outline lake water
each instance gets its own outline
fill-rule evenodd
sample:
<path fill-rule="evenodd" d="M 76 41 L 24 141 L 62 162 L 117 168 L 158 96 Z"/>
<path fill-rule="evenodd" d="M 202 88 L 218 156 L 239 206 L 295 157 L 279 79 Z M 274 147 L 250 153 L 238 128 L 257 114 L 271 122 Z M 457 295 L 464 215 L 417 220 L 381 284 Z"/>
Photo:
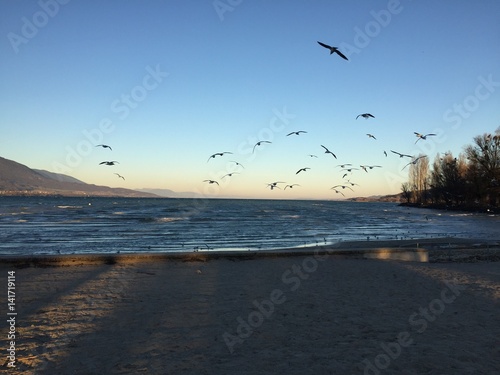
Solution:
<path fill-rule="evenodd" d="M 498 215 L 479 214 L 401 207 L 394 203 L 371 203 L 332 201 L 197 199 L 78 198 L 53 197 L 0 197 L 0 255 L 93 253 L 114 253 L 169 252 L 203 250 L 255 250 L 302 247 L 336 243 L 349 240 L 429 238 L 434 237 L 453 237 L 491 240 L 499 238 L 500 220 Z"/>

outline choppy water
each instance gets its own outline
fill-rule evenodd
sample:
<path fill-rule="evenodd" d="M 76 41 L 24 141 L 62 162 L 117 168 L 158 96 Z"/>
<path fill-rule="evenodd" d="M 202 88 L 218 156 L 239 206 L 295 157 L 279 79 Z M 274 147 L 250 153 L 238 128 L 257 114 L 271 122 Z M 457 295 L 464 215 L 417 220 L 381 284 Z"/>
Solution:
<path fill-rule="evenodd" d="M 26 254 L 146 252 L 165 252 L 203 250 L 251 250 L 309 246 L 352 240 L 409 238 L 452 237 L 486 239 L 499 239 L 500 216 L 401 207 L 393 203 L 369 203 L 326 201 L 235 200 L 215 199 L 159 199 L 0 197 L 0 254 L 18 255 Z"/>

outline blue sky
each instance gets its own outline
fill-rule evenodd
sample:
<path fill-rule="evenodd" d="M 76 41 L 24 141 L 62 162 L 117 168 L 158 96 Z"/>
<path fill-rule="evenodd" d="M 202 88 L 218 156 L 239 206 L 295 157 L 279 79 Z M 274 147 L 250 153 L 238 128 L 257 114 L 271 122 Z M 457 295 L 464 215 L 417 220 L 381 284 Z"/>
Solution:
<path fill-rule="evenodd" d="M 1 33 L 0 156 L 37 168 L 64 173 L 93 184 L 132 188 L 163 188 L 179 191 L 193 191 L 208 195 L 235 197 L 338 199 L 343 197 L 329 188 L 346 182 L 338 164 L 382 165 L 367 172 L 356 170 L 347 178 L 360 186 L 342 190 L 346 197 L 398 193 L 407 176 L 406 159 L 400 159 L 389 150 L 415 155 L 429 154 L 431 164 L 436 154 L 450 151 L 457 155 L 476 135 L 494 131 L 500 126 L 500 2 L 494 0 L 472 1 L 265 1 L 231 0 L 209 1 L 42 1 L 5 1 L 0 4 Z M 346 61 L 318 45 L 317 40 L 338 47 L 350 60 Z M 290 189 L 268 189 L 266 184 L 275 181 L 301 185 Z M 416 144 L 414 132 L 439 134 Z M 356 119 L 358 113 L 371 112 L 375 119 Z M 206 161 L 212 154 L 224 151 L 233 153 Z M 118 160 L 115 166 L 98 165 L 103 160 Z M 323 144 L 336 154 L 336 160 L 319 146 Z M 268 144 L 252 149 L 257 140 L 269 140 Z M 306 134 L 286 136 L 290 131 L 305 130 Z M 113 151 L 94 146 L 100 143 L 111 145 Z M 202 181 L 209 179 L 218 180 L 219 186 Z M 230 172 L 239 172 L 230 177 L 221 177 Z M 304 166 L 310 170 L 296 174 Z M 113 173 L 124 175 L 125 182 Z M 244 169 L 231 162 L 239 161 Z"/>

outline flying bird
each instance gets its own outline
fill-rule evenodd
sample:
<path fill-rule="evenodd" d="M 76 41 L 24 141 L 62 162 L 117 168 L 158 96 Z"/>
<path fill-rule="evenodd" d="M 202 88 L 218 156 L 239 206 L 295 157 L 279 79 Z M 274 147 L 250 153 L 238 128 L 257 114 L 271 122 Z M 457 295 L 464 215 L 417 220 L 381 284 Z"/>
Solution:
<path fill-rule="evenodd" d="M 425 140 L 426 140 L 427 136 L 435 136 L 437 135 L 433 133 L 425 134 L 426 135 L 422 134 L 418 133 L 419 132 L 414 132 L 415 136 L 416 134 L 417 140 L 415 141 L 415 145 L 420 139 Z"/>
<path fill-rule="evenodd" d="M 116 164 L 120 164 L 116 161 L 104 161 L 98 164 L 100 165 L 105 164 L 105 165 L 112 166 Z"/>
<path fill-rule="evenodd" d="M 387 152 L 384 150 L 383 152 L 385 156 L 386 158 L 387 156 Z"/>
<path fill-rule="evenodd" d="M 119 174 L 117 173 L 113 173 L 119 177 L 117 178 L 123 178 L 121 179 L 125 180 L 125 178 Z"/>
<path fill-rule="evenodd" d="M 360 170 L 357 168 L 345 168 L 340 170 L 343 171 L 352 172 L 354 170 Z"/>
<path fill-rule="evenodd" d="M 366 172 L 368 172 L 367 168 L 368 169 L 372 169 L 378 167 L 382 167 L 378 165 L 369 166 L 369 165 L 364 166 L 366 165 L 360 165 L 360 169 L 361 168 Z"/>
<path fill-rule="evenodd" d="M 280 189 L 276 184 L 278 183 L 271 183 L 266 185 L 271 188 L 269 189 L 271 190 L 276 189 L 274 188 Z"/>
<path fill-rule="evenodd" d="M 230 177 L 234 174 L 239 174 L 239 172 L 231 172 L 233 173 L 229 173 L 221 177 L 222 178 L 226 177 L 226 176 Z"/>
<path fill-rule="evenodd" d="M 244 166 L 238 162 L 235 161 L 231 161 L 231 162 L 236 164 L 238 166 L 242 166 L 240 167 L 244 168 Z"/>
<path fill-rule="evenodd" d="M 303 171 L 305 171 L 311 168 L 307 167 L 304 167 L 306 168 L 302 168 L 297 171 L 296 174 L 298 174 Z"/>
<path fill-rule="evenodd" d="M 286 185 L 284 189 L 285 190 L 287 189 L 285 188 L 290 188 L 291 189 L 295 186 L 301 186 L 298 184 L 293 184 L 291 185 Z"/>
<path fill-rule="evenodd" d="M 208 182 L 210 184 L 215 184 L 219 185 L 219 184 L 218 182 L 214 180 L 209 180 L 209 179 L 207 180 L 202 181 L 204 182 Z"/>
<path fill-rule="evenodd" d="M 331 188 L 332 189 L 336 189 L 334 188 L 341 187 L 343 189 L 348 188 L 353 191 L 354 191 L 351 187 L 344 185 L 336 185 Z"/>
<path fill-rule="evenodd" d="M 302 133 L 307 133 L 307 131 L 305 131 L 299 130 L 301 131 L 297 131 L 291 132 L 285 136 L 296 135 L 300 135 Z"/>
<path fill-rule="evenodd" d="M 345 168 L 347 166 L 352 166 L 352 164 L 348 163 L 345 164 L 337 165 L 337 167 Z"/>
<path fill-rule="evenodd" d="M 307 155 L 312 158 L 319 158 L 315 155 L 311 154 Z"/>
<path fill-rule="evenodd" d="M 340 194 L 344 196 L 345 198 L 345 194 L 338 190 L 333 187 L 330 189 L 334 190 L 337 194 Z"/>
<path fill-rule="evenodd" d="M 109 148 L 111 150 L 113 149 L 108 145 L 103 144 L 99 144 L 99 145 L 94 146 L 96 147 Z"/>
<path fill-rule="evenodd" d="M 428 156 L 424 155 L 423 156 L 419 156 L 421 157 L 416 158 L 404 166 L 402 169 L 403 170 L 408 166 L 412 164 L 416 165 L 417 161 L 423 158 L 425 158 Z"/>
<path fill-rule="evenodd" d="M 364 114 L 359 114 L 356 118 L 357 120 L 360 116 L 366 119 L 370 118 L 374 118 L 376 117 L 369 113 L 362 113 Z"/>
<path fill-rule="evenodd" d="M 225 154 L 232 154 L 232 152 L 221 152 L 213 154 L 208 158 L 207 162 L 211 160 L 209 159 L 215 158 L 217 156 L 223 156 Z"/>
<path fill-rule="evenodd" d="M 272 143 L 271 141 L 267 141 L 263 140 L 265 141 L 259 141 L 254 145 L 252 153 L 254 152 L 256 147 L 261 145 L 263 143 L 270 143 L 268 144 Z"/>
<path fill-rule="evenodd" d="M 325 149 L 325 153 L 330 154 L 336 159 L 337 159 L 336 155 L 332 152 L 326 147 L 322 145 L 320 146 L 323 147 Z"/>
<path fill-rule="evenodd" d="M 391 150 L 391 152 L 396 154 L 399 155 L 400 158 L 406 157 L 413 158 L 413 156 L 405 154 L 402 154 L 398 152 Z"/>
<path fill-rule="evenodd" d="M 346 60 L 348 60 L 348 59 L 344 54 L 339 51 L 337 47 L 333 47 L 318 41 L 317 42 L 318 44 L 325 48 L 330 50 L 330 55 L 334 53 L 338 54 L 341 57 Z"/>
<path fill-rule="evenodd" d="M 372 138 L 376 140 L 376 137 L 373 135 L 369 133 L 365 134 L 370 138 Z"/>

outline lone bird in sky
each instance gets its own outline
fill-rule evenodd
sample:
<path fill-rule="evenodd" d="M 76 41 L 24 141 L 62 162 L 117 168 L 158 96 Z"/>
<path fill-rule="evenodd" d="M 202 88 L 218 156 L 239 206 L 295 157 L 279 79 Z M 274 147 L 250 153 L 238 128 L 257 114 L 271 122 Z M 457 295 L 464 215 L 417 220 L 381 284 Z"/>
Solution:
<path fill-rule="evenodd" d="M 261 146 L 262 143 L 267 143 L 271 144 L 273 142 L 269 141 L 263 140 L 265 141 L 259 141 L 254 145 L 252 153 L 254 152 L 256 147 L 259 146 Z"/>
<path fill-rule="evenodd" d="M 326 147 L 322 145 L 320 146 L 323 147 L 325 149 L 325 153 L 330 154 L 336 159 L 337 159 L 336 155 L 332 152 Z"/>
<path fill-rule="evenodd" d="M 113 149 L 108 145 L 103 144 L 99 144 L 99 145 L 94 146 L 96 147 L 109 148 L 111 150 Z"/>
<path fill-rule="evenodd" d="M 291 185 L 286 185 L 284 189 L 285 190 L 287 189 L 285 188 L 290 188 L 291 189 L 295 186 L 301 186 L 298 184 L 293 184 Z"/>
<path fill-rule="evenodd" d="M 417 140 L 415 141 L 415 145 L 420 139 L 425 140 L 426 140 L 427 136 L 435 136 L 437 135 L 433 133 L 425 134 L 426 135 L 422 134 L 418 133 L 419 132 L 414 132 L 415 136 L 416 134 Z"/>
<path fill-rule="evenodd" d="M 220 153 L 216 153 L 212 155 L 208 158 L 207 162 L 211 160 L 209 159 L 215 158 L 217 156 L 223 156 L 225 154 L 232 154 L 232 152 L 218 152 Z"/>
<path fill-rule="evenodd" d="M 376 117 L 369 113 L 362 113 L 364 114 L 359 114 L 356 118 L 357 120 L 360 116 L 366 119 L 373 118 L 374 118 Z"/>
<path fill-rule="evenodd" d="M 313 158 L 317 158 L 317 156 L 312 154 L 308 154 L 309 157 Z"/>
<path fill-rule="evenodd" d="M 108 166 L 112 166 L 116 164 L 119 164 L 119 162 L 115 161 L 104 161 L 98 164 L 100 165 L 104 164 Z"/>
<path fill-rule="evenodd" d="M 291 132 L 285 136 L 296 135 L 300 135 L 302 133 L 307 133 L 307 131 L 305 131 L 299 130 L 301 131 L 297 131 Z"/>
<path fill-rule="evenodd" d="M 405 154 L 402 154 L 398 152 L 391 150 L 391 152 L 396 154 L 399 155 L 400 158 L 406 157 L 413 158 L 413 156 Z"/>
<path fill-rule="evenodd" d="M 348 60 L 348 59 L 344 54 L 339 51 L 337 47 L 330 46 L 321 42 L 317 41 L 318 44 L 325 48 L 330 50 L 330 55 L 334 53 L 338 54 L 341 57 L 346 60 Z"/>
<path fill-rule="evenodd" d="M 125 178 L 119 174 L 117 173 L 113 173 L 119 177 L 117 178 L 123 178 L 121 179 L 125 180 Z"/>
<path fill-rule="evenodd" d="M 372 138 L 376 140 L 376 137 L 373 135 L 369 133 L 365 134 L 370 138 Z"/>
<path fill-rule="evenodd" d="M 303 171 L 305 171 L 311 168 L 307 167 L 304 167 L 306 168 L 302 168 L 297 171 L 296 174 L 298 174 Z"/>
<path fill-rule="evenodd" d="M 202 182 L 208 182 L 210 184 L 215 184 L 219 185 L 219 183 L 217 181 L 213 180 L 205 180 Z"/>

